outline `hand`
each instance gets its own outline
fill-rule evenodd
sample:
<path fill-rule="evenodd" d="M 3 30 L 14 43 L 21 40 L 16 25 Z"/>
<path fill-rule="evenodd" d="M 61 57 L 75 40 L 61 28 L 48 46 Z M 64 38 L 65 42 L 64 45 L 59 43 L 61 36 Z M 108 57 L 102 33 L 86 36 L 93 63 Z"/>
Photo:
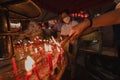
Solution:
<path fill-rule="evenodd" d="M 88 19 L 85 19 L 85 20 L 72 28 L 69 35 L 70 36 L 72 37 L 70 39 L 71 41 L 79 37 L 84 30 L 90 25 L 90 23 Z"/>

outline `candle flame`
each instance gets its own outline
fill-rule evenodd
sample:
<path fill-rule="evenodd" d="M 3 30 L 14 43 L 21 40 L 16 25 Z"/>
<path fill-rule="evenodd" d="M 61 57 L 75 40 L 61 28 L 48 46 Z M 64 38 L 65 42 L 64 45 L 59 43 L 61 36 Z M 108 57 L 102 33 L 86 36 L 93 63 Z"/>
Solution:
<path fill-rule="evenodd" d="M 38 49 L 36 48 L 34 48 L 34 52 L 37 53 L 38 53 Z"/>
<path fill-rule="evenodd" d="M 48 45 L 48 49 L 51 53 L 52 50 L 52 46 L 50 45 Z"/>
<path fill-rule="evenodd" d="M 50 45 L 44 44 L 45 53 L 46 52 L 50 52 L 48 51 L 52 52 L 52 46 Z"/>
<path fill-rule="evenodd" d="M 27 46 L 27 43 L 24 43 L 24 46 Z"/>
<path fill-rule="evenodd" d="M 31 44 L 35 43 L 32 41 L 31 41 L 27 41 Z"/>
<path fill-rule="evenodd" d="M 25 61 L 25 68 L 27 72 L 32 70 L 33 66 L 35 63 L 35 61 L 29 56 L 27 56 L 27 59 Z"/>
<path fill-rule="evenodd" d="M 46 52 L 50 51 L 49 50 L 49 48 L 47 44 L 44 44 L 45 53 Z"/>
<path fill-rule="evenodd" d="M 20 44 L 20 41 L 16 42 L 19 44 Z"/>

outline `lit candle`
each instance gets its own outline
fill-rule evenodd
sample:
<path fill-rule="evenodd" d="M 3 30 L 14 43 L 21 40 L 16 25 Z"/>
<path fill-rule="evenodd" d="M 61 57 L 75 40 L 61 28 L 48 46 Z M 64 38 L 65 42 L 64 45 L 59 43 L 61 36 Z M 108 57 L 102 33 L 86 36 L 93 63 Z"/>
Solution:
<path fill-rule="evenodd" d="M 37 67 L 35 64 L 35 61 L 29 56 L 27 56 L 27 59 L 25 61 L 25 68 L 27 72 L 26 75 L 26 80 L 30 80 L 29 79 L 32 74 L 32 70 L 34 70 L 35 75 L 37 76 L 38 80 L 40 80 L 40 78 Z"/>
<path fill-rule="evenodd" d="M 29 79 L 32 74 L 32 67 L 35 63 L 33 59 L 29 56 L 27 56 L 27 59 L 25 61 L 25 68 L 27 72 L 26 75 L 26 80 L 30 80 Z"/>
<path fill-rule="evenodd" d="M 49 70 L 51 71 L 53 67 L 52 64 L 53 66 L 52 61 L 52 53 L 51 55 L 52 50 L 51 45 L 48 45 L 44 44 L 45 51 L 47 54 L 47 60 L 49 64 Z"/>
<path fill-rule="evenodd" d="M 57 64 L 59 64 L 61 59 L 61 51 L 59 47 L 57 45 L 57 49 L 58 55 Z"/>
<path fill-rule="evenodd" d="M 33 41 L 28 41 L 29 45 L 30 43 L 29 48 L 30 54 L 34 55 L 32 54 L 34 54 L 33 49 Z"/>
<path fill-rule="evenodd" d="M 35 52 L 34 56 L 35 62 L 37 60 L 38 56 L 38 49 L 36 48 L 34 48 L 34 54 Z"/>
<path fill-rule="evenodd" d="M 29 79 L 32 74 L 32 72 L 27 72 L 26 75 L 26 80 L 30 80 Z"/>
<path fill-rule="evenodd" d="M 18 74 L 17 67 L 15 58 L 13 56 L 12 58 L 12 62 L 14 73 L 16 77 L 16 80 L 18 80 L 18 76 L 17 78 Z"/>
<path fill-rule="evenodd" d="M 36 65 L 34 63 L 33 68 L 34 72 L 36 75 L 38 79 L 39 80 L 41 80 L 39 74 L 38 70 Z"/>
<path fill-rule="evenodd" d="M 48 70 L 52 70 L 53 69 L 52 56 L 52 46 L 50 45 L 48 45 L 48 57 L 49 67 L 50 69 Z"/>
<path fill-rule="evenodd" d="M 38 53 L 38 49 L 36 48 L 34 48 L 34 52 L 37 53 Z"/>
<path fill-rule="evenodd" d="M 49 70 L 51 71 L 53 69 L 52 58 L 52 54 L 49 53 L 47 57 L 47 58 L 49 65 Z"/>
<path fill-rule="evenodd" d="M 27 43 L 24 43 L 24 51 L 27 52 L 28 52 Z"/>
<path fill-rule="evenodd" d="M 48 50 L 49 49 L 47 44 L 44 44 L 44 49 L 47 54 Z"/>

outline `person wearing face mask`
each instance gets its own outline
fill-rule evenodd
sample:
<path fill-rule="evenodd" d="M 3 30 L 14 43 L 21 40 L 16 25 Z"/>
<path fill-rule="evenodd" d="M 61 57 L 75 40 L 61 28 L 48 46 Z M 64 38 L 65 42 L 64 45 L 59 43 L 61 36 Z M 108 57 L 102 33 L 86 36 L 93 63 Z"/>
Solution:
<path fill-rule="evenodd" d="M 63 22 L 63 24 L 61 28 L 61 35 L 64 37 L 68 36 L 70 31 L 72 27 L 78 24 L 78 22 L 74 20 L 72 20 L 72 18 L 70 16 L 68 11 L 66 10 L 65 10 L 61 12 L 60 15 L 61 19 Z"/>
<path fill-rule="evenodd" d="M 63 24 L 61 28 L 61 35 L 64 41 L 64 38 L 68 37 L 69 34 L 71 29 L 72 29 L 72 27 L 78 24 L 78 22 L 74 20 L 73 21 L 69 14 L 69 11 L 67 10 L 63 10 L 60 14 L 61 19 L 63 22 Z M 77 39 L 74 40 L 69 42 L 69 54 L 67 55 L 68 61 L 68 67 L 70 68 L 71 74 L 71 78 L 75 77 L 74 76 L 75 68 L 75 63 L 76 59 L 75 61 L 77 50 Z"/>

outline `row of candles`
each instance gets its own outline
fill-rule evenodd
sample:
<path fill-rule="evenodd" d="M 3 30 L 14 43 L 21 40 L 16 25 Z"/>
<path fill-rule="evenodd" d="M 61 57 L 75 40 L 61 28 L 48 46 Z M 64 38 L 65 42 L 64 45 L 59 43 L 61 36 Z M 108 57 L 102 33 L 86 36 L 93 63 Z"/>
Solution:
<path fill-rule="evenodd" d="M 64 52 L 64 51 L 60 45 L 59 42 L 56 41 L 53 37 L 49 40 L 42 40 L 38 38 L 40 37 L 36 37 L 33 41 L 25 41 L 25 42 L 21 40 L 17 42 L 18 43 L 14 45 L 15 56 L 17 54 L 21 56 L 20 54 L 24 54 L 22 56 L 22 58 L 26 58 L 25 61 L 26 78 L 26 80 L 29 80 L 32 74 L 33 74 L 32 72 L 34 71 L 34 75 L 35 74 L 38 80 L 41 80 L 41 75 L 39 74 L 40 72 L 39 67 L 36 66 L 38 65 L 40 61 L 38 61 L 38 59 L 42 60 L 42 58 L 43 60 L 45 55 L 45 58 L 49 66 L 48 65 L 49 69 L 49 71 L 48 72 L 50 77 L 51 75 L 51 73 L 53 69 L 54 65 L 55 64 L 59 63 L 61 60 L 62 56 Z M 16 80 L 19 80 L 18 75 L 18 71 L 16 63 L 16 60 L 14 56 L 12 59 L 12 63 L 15 76 L 16 76 Z M 26 57 L 25 55 L 26 51 L 27 52 L 29 52 L 29 55 L 28 53 Z M 55 62 L 53 61 L 56 60 Z M 42 65 L 44 65 L 43 63 Z"/>

